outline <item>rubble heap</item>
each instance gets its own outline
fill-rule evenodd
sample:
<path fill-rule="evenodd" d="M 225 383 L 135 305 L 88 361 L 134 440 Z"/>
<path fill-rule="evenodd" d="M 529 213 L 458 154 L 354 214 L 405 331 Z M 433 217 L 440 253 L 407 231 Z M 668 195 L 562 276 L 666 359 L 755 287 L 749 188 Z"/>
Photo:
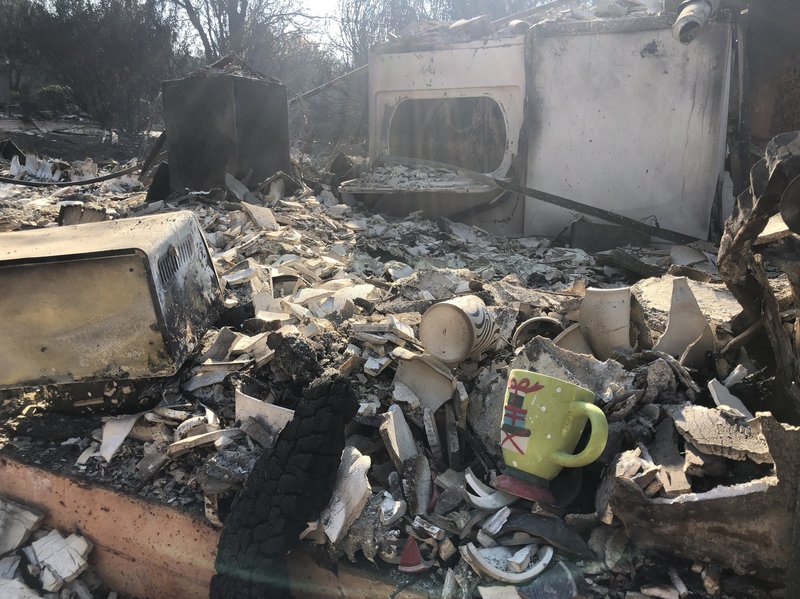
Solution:
<path fill-rule="evenodd" d="M 32 599 L 57 597 L 63 599 L 90 599 L 94 597 L 116 599 L 117 593 L 106 589 L 89 564 L 88 557 L 93 547 L 89 540 L 78 534 L 63 535 L 58 530 L 41 527 L 45 515 L 32 508 L 8 500 L 0 499 L 0 595 L 20 599 Z"/>
<path fill-rule="evenodd" d="M 626 248 L 591 255 L 579 249 L 551 247 L 544 239 L 502 239 L 461 223 L 365 214 L 339 202 L 329 189 L 313 190 L 283 173 L 252 189 L 229 177 L 228 190 L 180 195 L 149 203 L 135 184 L 84 188 L 79 195 L 37 190 L 10 193 L 0 185 L 0 222 L 8 229 L 51 225 L 67 208 L 102 219 L 189 209 L 199 218 L 226 290 L 226 311 L 194 357 L 172 378 L 150 382 L 136 413 L 117 416 L 53 414 L 47 393 L 10 394 L 4 402 L 3 450 L 45 466 L 204 513 L 212 526 L 223 527 L 232 501 L 259 459 L 268 461 L 312 382 L 333 372 L 349 380 L 358 401 L 357 413 L 345 430 L 345 444 L 329 503 L 299 537 L 325 548 L 332 558 L 378 564 L 400 586 L 414 580 L 444 597 L 492 596 L 498 586 L 515 585 L 523 596 L 539 597 L 545 587 L 579 588 L 582 594 L 611 597 L 766 596 L 785 573 L 796 497 L 798 431 L 756 411 L 770 408 L 759 391 L 767 382 L 760 365 L 736 341 L 731 321 L 740 310 L 721 282 L 708 246 L 675 246 L 670 250 Z M 491 486 L 502 470 L 499 429 L 508 372 L 516 367 L 575 383 L 592 391 L 609 424 L 609 442 L 597 462 L 583 469 L 566 469 L 551 483 L 552 502 L 525 500 Z M 430 354 L 418 335 L 421 318 L 433 304 L 470 294 L 484 302 L 500 334 L 491 348 L 457 363 L 445 363 Z M 637 282 L 629 291 L 622 346 L 601 348 L 605 335 L 589 322 L 588 300 L 596 288 L 624 288 L 644 271 L 657 276 Z M 94 403 L 120 407 L 143 392 L 138 385 L 114 381 Z M 758 508 L 761 519 L 746 518 L 746 510 Z"/>

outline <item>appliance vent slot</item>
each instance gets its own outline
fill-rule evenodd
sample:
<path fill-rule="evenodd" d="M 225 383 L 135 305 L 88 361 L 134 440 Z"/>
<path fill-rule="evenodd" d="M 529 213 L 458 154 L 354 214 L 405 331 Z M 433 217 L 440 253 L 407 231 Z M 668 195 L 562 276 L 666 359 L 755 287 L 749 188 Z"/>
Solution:
<path fill-rule="evenodd" d="M 166 286 L 171 282 L 182 266 L 188 262 L 194 257 L 195 249 L 190 237 L 177 246 L 170 246 L 167 252 L 158 262 L 159 279 L 163 287 Z"/>

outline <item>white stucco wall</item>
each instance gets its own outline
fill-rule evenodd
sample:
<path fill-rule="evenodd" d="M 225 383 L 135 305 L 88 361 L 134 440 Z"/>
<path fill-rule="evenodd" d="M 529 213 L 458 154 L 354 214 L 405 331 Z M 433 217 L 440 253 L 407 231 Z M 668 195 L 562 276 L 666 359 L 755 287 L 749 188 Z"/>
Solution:
<path fill-rule="evenodd" d="M 718 177 L 723 167 L 730 73 L 730 28 L 725 23 L 707 25 L 693 42 L 684 46 L 672 38 L 670 29 L 562 35 L 542 34 L 539 28 L 534 29 L 530 56 L 529 85 L 527 186 L 640 219 L 655 215 L 661 226 L 706 239 Z M 525 233 L 529 235 L 555 235 L 573 218 L 569 212 L 528 198 L 525 209 Z"/>

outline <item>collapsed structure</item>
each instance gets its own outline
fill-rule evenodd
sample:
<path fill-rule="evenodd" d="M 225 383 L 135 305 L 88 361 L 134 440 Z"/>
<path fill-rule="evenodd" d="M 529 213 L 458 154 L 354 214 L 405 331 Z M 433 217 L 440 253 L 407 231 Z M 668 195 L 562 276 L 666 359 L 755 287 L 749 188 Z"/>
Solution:
<path fill-rule="evenodd" d="M 445 597 L 573 597 L 792 596 L 798 586 L 799 430 L 794 395 L 796 305 L 793 261 L 796 136 L 776 137 L 745 189 L 734 155 L 741 137 L 726 137 L 733 88 L 745 88 L 741 21 L 707 22 L 713 3 L 687 2 L 682 16 L 628 16 L 629 2 L 603 2 L 600 10 L 626 19 L 526 24 L 470 22 L 430 28 L 375 52 L 371 64 L 370 169 L 337 190 L 324 183 L 336 177 L 304 157 L 301 166 L 244 183 L 250 170 L 237 159 L 248 135 L 231 120 L 210 123 L 225 139 L 226 169 L 207 174 L 219 188 L 186 190 L 186 145 L 166 127 L 170 184 L 159 189 L 152 160 L 138 180 L 116 172 L 81 183 L 84 164 L 62 167 L 4 145 L 4 177 L 51 182 L 68 170 L 83 190 L 0 186 L 0 273 L 4 283 L 0 387 L 5 387 L 0 475 L 3 486 L 0 587 L 33 598 L 41 591 L 81 596 L 113 590 L 133 596 L 308 596 L 397 594 Z M 723 190 L 742 192 L 719 253 L 710 242 L 622 248 L 620 227 L 601 239 L 596 223 L 570 241 L 593 248 L 562 247 L 534 234 L 557 234 L 575 215 L 540 207 L 535 197 L 567 199 L 634 219 L 657 216 L 649 232 L 706 239 L 724 209 Z M 542 382 L 513 380 L 512 370 L 585 390 L 596 417 L 585 430 L 571 418 L 551 421 L 556 403 L 529 403 Z M 235 110 L 237 85 L 259 97 L 261 76 L 227 60 L 184 81 L 184 85 L 217 90 Z M 591 460 L 545 471 L 514 459 L 574 435 L 564 454 L 591 452 Z M 93 496 L 152 524 L 118 534 Z M 787 225 L 763 231 L 779 201 Z M 654 121 L 661 100 L 685 116 Z M 624 103 L 609 82 L 614 72 L 629 96 Z M 767 277 L 767 260 L 774 260 L 787 274 Z M 70 554 L 76 567 L 64 568 L 56 553 Z M 760 353 L 763 330 L 775 353 Z M 269 80 L 269 98 L 284 92 Z M 722 185 L 726 163 L 734 183 Z M 455 78 L 460 63 L 475 67 Z M 604 427 L 602 445 L 591 438 Z"/>

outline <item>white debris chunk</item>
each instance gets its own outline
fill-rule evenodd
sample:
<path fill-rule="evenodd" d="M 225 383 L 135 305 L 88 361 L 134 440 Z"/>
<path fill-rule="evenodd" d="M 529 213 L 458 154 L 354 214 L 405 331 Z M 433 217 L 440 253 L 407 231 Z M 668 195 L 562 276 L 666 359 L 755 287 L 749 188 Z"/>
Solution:
<path fill-rule="evenodd" d="M 77 578 L 88 566 L 87 558 L 92 549 L 92 544 L 84 537 L 74 534 L 64 538 L 56 529 L 45 536 L 23 549 L 29 561 L 40 568 L 40 579 L 43 589 L 48 592 L 56 592 L 61 589 L 64 584 Z"/>
<path fill-rule="evenodd" d="M 534 553 L 537 547 L 536 545 L 529 545 L 523 547 L 509 558 L 508 559 L 508 566 L 510 570 L 517 573 L 524 572 L 527 568 Z"/>
<path fill-rule="evenodd" d="M 331 501 L 322 513 L 320 518 L 326 535 L 331 543 L 338 543 L 344 538 L 354 521 L 359 517 L 371 494 L 371 486 L 367 478 L 367 474 L 371 465 L 371 458 L 360 453 L 356 448 L 347 446 L 343 452 Z"/>
<path fill-rule="evenodd" d="M 22 582 L 18 580 L 0 579 L 0 596 L 15 599 L 41 599 L 41 595 L 31 589 Z"/>
<path fill-rule="evenodd" d="M 737 365 L 725 379 L 723 382 L 724 386 L 729 388 L 743 381 L 744 379 L 749 373 L 747 369 L 743 364 Z"/>
<path fill-rule="evenodd" d="M 283 429 L 288 422 L 291 421 L 294 415 L 294 411 L 280 406 L 276 406 L 269 402 L 261 400 L 246 394 L 237 388 L 235 394 L 235 417 L 237 421 L 243 421 L 252 416 L 269 426 L 271 430 L 278 432 Z"/>
<path fill-rule="evenodd" d="M 264 206 L 259 206 L 243 202 L 241 205 L 243 209 L 257 226 L 261 229 L 269 231 L 277 230 L 279 226 L 271 209 Z"/>
<path fill-rule="evenodd" d="M 752 419 L 753 415 L 746 407 L 740 399 L 728 391 L 727 387 L 714 378 L 707 385 L 709 391 L 717 406 L 725 406 L 733 409 L 737 411 L 747 418 Z"/>
<path fill-rule="evenodd" d="M 379 519 L 384 526 L 389 526 L 404 516 L 406 512 L 407 508 L 406 502 L 402 500 L 395 500 L 389 492 L 384 491 L 379 510 Z"/>
<path fill-rule="evenodd" d="M 20 556 L 15 554 L 6 557 L 0 560 L 0 579 L 12 579 L 15 577 L 21 558 Z"/>
<path fill-rule="evenodd" d="M 417 396 L 408 386 L 401 382 L 395 380 L 393 391 L 393 400 L 396 402 L 406 404 L 412 409 L 419 409 L 421 405 L 420 399 Z"/>
<path fill-rule="evenodd" d="M 32 532 L 40 523 L 44 517 L 44 514 L 12 501 L 0 498 L 0 556 L 17 549 L 26 542 Z"/>
<path fill-rule="evenodd" d="M 383 439 L 389 454 L 398 470 L 402 470 L 404 462 L 408 459 L 416 456 L 418 452 L 413 436 L 407 423 L 400 407 L 392 404 L 384 415 L 384 421 L 380 426 L 380 433 Z"/>
<path fill-rule="evenodd" d="M 110 462 L 125 440 L 142 413 L 129 415 L 111 418 L 106 421 L 103 428 L 103 436 L 100 448 L 99 453 L 107 462 Z"/>
<path fill-rule="evenodd" d="M 213 431 L 185 438 L 168 446 L 166 454 L 170 457 L 175 457 L 182 455 L 195 448 L 205 445 L 214 444 L 219 447 L 224 446 L 225 442 L 217 444 L 217 442 L 223 439 L 231 440 L 245 435 L 239 428 L 229 428 L 224 430 Z"/>

